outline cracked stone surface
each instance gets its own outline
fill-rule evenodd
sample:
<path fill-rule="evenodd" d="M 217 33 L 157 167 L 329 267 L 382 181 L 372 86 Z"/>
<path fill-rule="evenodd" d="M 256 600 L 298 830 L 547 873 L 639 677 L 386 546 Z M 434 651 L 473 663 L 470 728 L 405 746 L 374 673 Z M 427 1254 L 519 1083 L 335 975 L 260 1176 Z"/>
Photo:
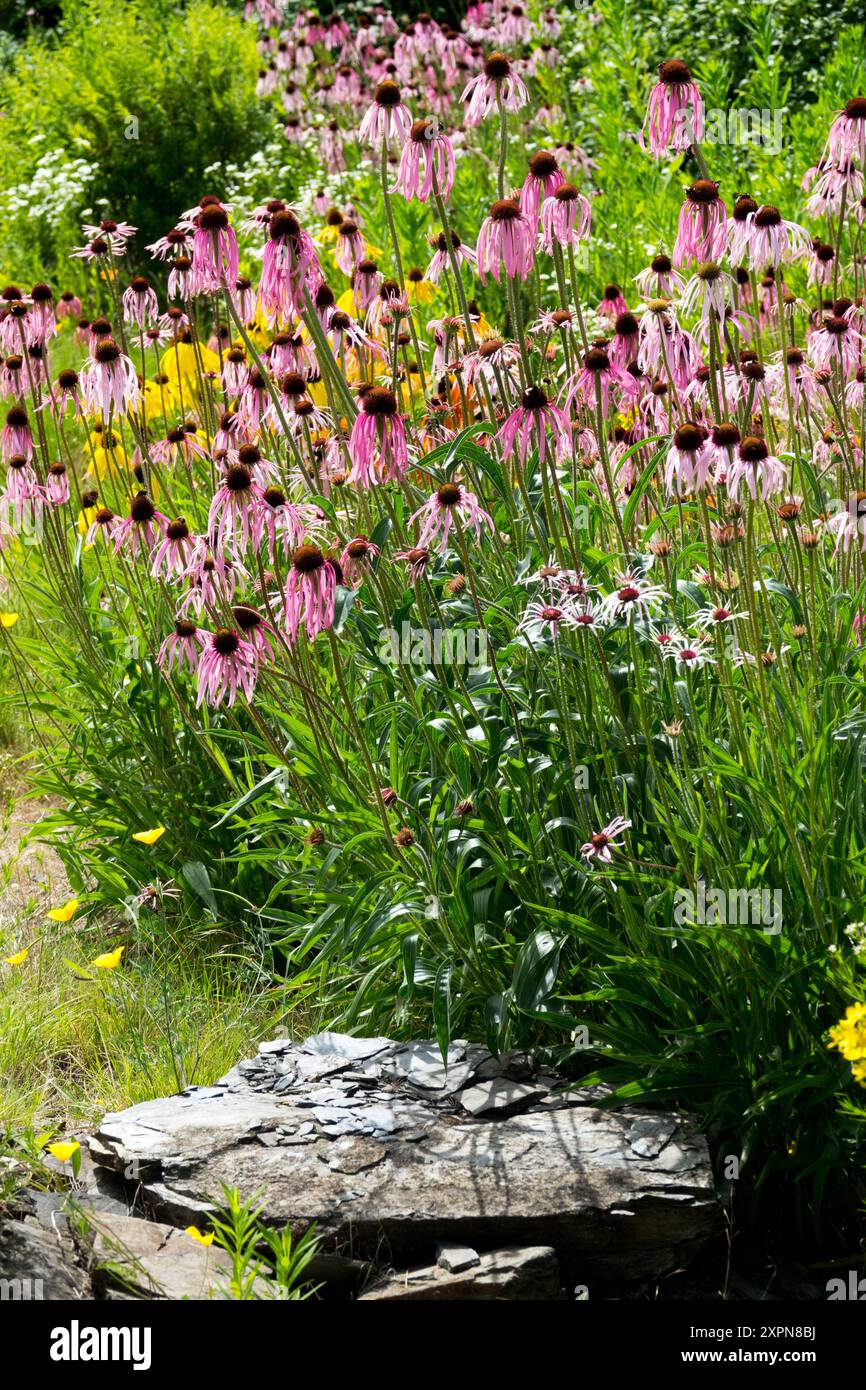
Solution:
<path fill-rule="evenodd" d="M 201 1223 L 227 1183 L 246 1197 L 259 1192 L 265 1220 L 301 1231 L 315 1221 L 326 1254 L 396 1266 L 434 1261 L 437 1247 L 451 1242 L 485 1253 L 512 1247 L 551 1248 L 564 1272 L 578 1271 L 584 1281 L 632 1283 L 654 1278 L 683 1261 L 712 1233 L 719 1211 L 706 1142 L 688 1118 L 657 1112 L 602 1110 L 593 1105 L 602 1088 L 563 1090 L 563 1079 L 534 1069 L 524 1053 L 495 1058 L 482 1046 L 452 1043 L 446 1068 L 435 1042 L 401 1043 L 322 1032 L 298 1045 L 282 1039 L 261 1044 L 257 1058 L 242 1061 L 218 1082 L 106 1116 L 91 1143 L 93 1161 L 134 1179 L 146 1209 L 159 1220 L 182 1226 Z"/>

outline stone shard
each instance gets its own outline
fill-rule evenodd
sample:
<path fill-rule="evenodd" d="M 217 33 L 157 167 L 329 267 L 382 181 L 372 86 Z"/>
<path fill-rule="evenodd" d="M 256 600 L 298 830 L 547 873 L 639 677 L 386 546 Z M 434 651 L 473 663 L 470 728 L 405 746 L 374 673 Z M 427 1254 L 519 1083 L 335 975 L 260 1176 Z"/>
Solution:
<path fill-rule="evenodd" d="M 439 1084 L 445 1074 L 436 1043 L 408 1045 L 322 1033 L 300 1045 L 290 1044 L 233 1069 L 223 1087 L 147 1102 L 104 1118 L 91 1150 L 98 1163 L 135 1179 L 145 1211 L 176 1226 L 203 1225 L 225 1184 L 261 1201 L 264 1221 L 300 1232 L 315 1221 L 325 1254 L 389 1265 L 430 1265 L 438 1245 L 451 1242 L 483 1252 L 504 1248 L 553 1247 L 567 1279 L 602 1287 L 635 1285 L 656 1278 L 687 1259 L 714 1230 L 719 1210 L 706 1142 L 688 1118 L 657 1112 L 599 1109 L 550 1073 L 524 1081 L 502 1074 L 452 1090 Z M 474 1076 L 490 1056 L 485 1048 L 456 1042 L 446 1076 L 468 1066 Z M 289 1070 L 298 1082 L 282 1094 L 275 1087 Z M 527 1059 L 517 1055 L 505 1064 L 523 1073 Z M 555 1105 L 548 1104 L 554 1080 L 560 1087 Z"/>
<path fill-rule="evenodd" d="M 450 1273 L 459 1273 L 480 1264 L 480 1257 L 478 1252 L 471 1248 L 450 1243 L 443 1243 L 438 1246 L 436 1262 L 439 1267 Z"/>
<path fill-rule="evenodd" d="M 456 1300 L 555 1300 L 562 1297 L 561 1278 L 556 1253 L 551 1247 L 501 1248 L 483 1255 L 471 1267 L 450 1271 L 439 1263 L 392 1276 L 362 1293 L 359 1301 Z"/>

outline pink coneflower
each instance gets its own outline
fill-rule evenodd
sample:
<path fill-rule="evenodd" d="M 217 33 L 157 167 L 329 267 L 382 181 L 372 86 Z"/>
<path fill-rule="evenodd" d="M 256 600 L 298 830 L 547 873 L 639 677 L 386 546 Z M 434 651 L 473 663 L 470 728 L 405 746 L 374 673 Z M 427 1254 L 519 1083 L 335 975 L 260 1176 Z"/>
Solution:
<path fill-rule="evenodd" d="M 310 269 L 317 266 L 314 246 L 308 233 L 304 232 L 294 214 L 287 208 L 271 215 L 268 231 L 268 239 L 263 255 L 262 275 L 259 287 L 259 299 L 269 323 L 282 319 L 287 319 L 300 313 L 302 294 Z"/>
<path fill-rule="evenodd" d="M 191 241 L 190 232 L 180 227 L 176 227 L 163 237 L 146 247 L 152 258 L 161 260 L 187 253 L 191 248 Z"/>
<path fill-rule="evenodd" d="M 251 469 L 239 461 L 227 469 L 222 483 L 212 498 L 208 518 L 208 533 L 221 548 L 230 547 L 244 551 L 249 544 L 254 505 L 262 490 L 254 480 Z"/>
<path fill-rule="evenodd" d="M 268 554 L 273 561 L 279 537 L 286 551 L 294 551 L 305 537 L 313 533 L 319 524 L 319 514 L 314 506 L 290 501 L 280 486 L 269 485 L 254 497 L 251 536 L 253 549 L 258 550 L 263 540 L 267 540 Z"/>
<path fill-rule="evenodd" d="M 192 289 L 194 294 L 213 293 L 223 288 L 233 288 L 237 280 L 239 255 L 236 235 L 229 221 L 229 208 L 209 195 L 203 199 L 191 220 L 194 227 L 192 265 Z"/>
<path fill-rule="evenodd" d="M 546 251 L 551 252 L 554 244 L 565 247 L 570 246 L 575 247 L 589 236 L 591 220 L 591 207 L 589 201 L 570 183 L 562 182 L 549 197 L 545 198 L 541 206 L 541 243 Z"/>
<path fill-rule="evenodd" d="M 613 367 L 623 371 L 636 361 L 639 345 L 639 321 L 631 312 L 625 311 L 617 316 L 613 326 L 613 339 L 609 351 Z"/>
<path fill-rule="evenodd" d="M 379 83 L 375 91 L 374 99 L 361 121 L 359 135 L 361 140 L 375 147 L 380 147 L 383 142 L 402 144 L 406 140 L 412 125 L 411 114 L 402 101 L 399 85 L 391 79 Z"/>
<path fill-rule="evenodd" d="M 664 649 L 664 658 L 674 661 L 680 670 L 699 669 L 707 664 L 715 664 L 715 658 L 712 647 L 706 638 L 701 636 L 693 638 L 678 635 Z"/>
<path fill-rule="evenodd" d="M 4 459 L 8 460 L 12 457 L 22 457 L 28 461 L 33 455 L 33 442 L 29 418 L 26 408 L 21 405 L 13 405 L 7 413 L 0 440 L 0 450 Z"/>
<path fill-rule="evenodd" d="M 570 605 L 567 600 L 552 598 L 548 600 L 534 600 L 529 603 L 517 627 L 517 632 L 524 632 L 534 641 L 549 635 L 554 641 L 558 639 L 560 627 L 574 625 Z"/>
<path fill-rule="evenodd" d="M 232 608 L 232 615 L 238 631 L 251 646 L 260 661 L 274 661 L 275 655 L 271 640 L 276 634 L 275 628 L 255 609 L 247 605 L 240 605 Z"/>
<path fill-rule="evenodd" d="M 117 533 L 121 521 L 108 507 L 98 507 L 85 536 L 85 542 L 89 547 L 96 543 L 97 538 L 101 537 L 106 545 L 114 545 Z"/>
<path fill-rule="evenodd" d="M 683 287 L 683 279 L 673 267 L 670 257 L 660 252 L 653 259 L 649 267 L 639 273 L 634 280 L 643 298 L 670 298 L 680 293 Z"/>
<path fill-rule="evenodd" d="M 16 454 L 7 459 L 7 469 L 5 498 L 13 502 L 22 502 L 30 500 L 36 497 L 39 491 L 38 479 L 29 459 L 22 454 Z"/>
<path fill-rule="evenodd" d="M 537 228 L 542 203 L 553 196 L 559 188 L 565 185 L 565 177 L 554 154 L 543 149 L 529 159 L 528 172 L 521 189 L 519 201 L 521 210 L 532 227 Z"/>
<path fill-rule="evenodd" d="M 682 151 L 703 138 L 703 104 L 699 90 L 687 65 L 679 60 L 668 60 L 659 67 L 659 80 L 651 91 L 641 137 L 642 144 L 648 135 L 650 152 L 658 159 L 669 150 Z"/>
<path fill-rule="evenodd" d="M 848 206 L 856 205 L 864 193 L 864 173 L 851 162 L 836 164 L 820 164 L 807 172 L 802 184 L 804 189 L 814 185 L 805 205 L 809 216 L 815 219 L 828 215 L 839 216 L 842 211 L 843 203 Z"/>
<path fill-rule="evenodd" d="M 28 317 L 28 341 L 31 346 L 36 345 L 44 346 L 48 340 L 56 335 L 57 329 L 52 290 L 47 284 L 40 282 L 32 287 L 30 297 L 30 311 Z"/>
<path fill-rule="evenodd" d="M 252 699 L 258 673 L 258 660 L 254 647 L 234 629 L 220 628 L 216 632 L 208 634 L 199 661 L 197 670 L 198 682 L 197 707 L 206 702 L 213 706 L 219 706 L 228 695 L 228 706 L 233 705 L 240 692 L 248 702 Z"/>
<path fill-rule="evenodd" d="M 587 861 L 596 858 L 603 863 L 612 863 L 612 849 L 621 848 L 616 839 L 623 835 L 625 831 L 631 828 L 633 822 L 621 816 L 617 816 L 601 830 L 593 834 L 590 840 L 581 847 L 581 854 Z"/>
<path fill-rule="evenodd" d="M 158 317 L 158 303 L 156 294 L 145 277 L 135 275 L 122 297 L 123 317 L 126 322 L 135 324 L 141 331 Z"/>
<path fill-rule="evenodd" d="M 70 500 L 70 489 L 68 473 L 65 465 L 60 461 L 50 464 L 47 470 L 44 490 L 46 498 L 53 506 L 64 505 Z"/>
<path fill-rule="evenodd" d="M 169 298 L 188 299 L 194 294 L 194 285 L 193 264 L 190 257 L 186 255 L 180 255 L 173 260 L 167 283 L 167 293 Z"/>
<path fill-rule="evenodd" d="M 314 640 L 319 633 L 331 627 L 333 623 L 337 582 L 340 577 L 337 562 L 326 556 L 318 546 L 306 542 L 295 550 L 286 584 L 285 599 L 285 624 L 292 641 L 296 641 L 302 622 L 310 641 Z"/>
<path fill-rule="evenodd" d="M 817 239 L 813 239 L 807 258 L 808 262 L 807 285 L 812 286 L 827 286 L 832 278 L 835 259 L 835 251 L 832 246 Z"/>
<path fill-rule="evenodd" d="M 615 282 L 609 282 L 604 289 L 601 300 L 597 307 L 597 311 L 601 316 L 606 318 L 612 323 L 621 315 L 629 312 L 628 306 L 621 289 Z"/>
<path fill-rule="evenodd" d="M 191 564 L 182 577 L 190 586 L 180 605 L 182 613 L 193 610 L 200 615 L 204 609 L 213 609 L 232 602 L 239 578 L 248 578 L 247 571 L 237 562 L 224 553 L 212 553 L 205 537 L 197 537 Z"/>
<path fill-rule="evenodd" d="M 642 574 L 634 570 L 628 570 L 617 576 L 617 587 L 602 600 L 602 610 L 606 619 L 632 621 L 636 618 L 649 616 L 651 612 L 660 608 L 668 596 L 660 585 L 653 584 Z"/>
<path fill-rule="evenodd" d="M 436 540 L 445 549 L 452 526 L 458 522 L 474 532 L 476 543 L 480 543 L 482 527 L 494 528 L 492 518 L 481 507 L 476 496 L 468 491 L 459 483 L 453 480 L 442 484 L 423 506 L 411 518 L 411 522 L 422 521 L 418 544 L 419 548 L 427 547 Z"/>
<path fill-rule="evenodd" d="M 88 239 L 101 238 L 108 242 L 111 251 L 114 256 L 119 257 L 125 253 L 127 243 L 131 237 L 135 235 L 137 228 L 129 224 L 105 218 L 98 225 L 92 224 L 83 224 L 82 231 Z"/>
<path fill-rule="evenodd" d="M 517 344 L 495 337 L 482 340 L 477 346 L 474 352 L 467 353 L 462 362 L 462 368 L 467 384 L 475 385 L 479 380 L 485 381 L 492 394 L 497 395 L 501 383 L 509 392 L 516 388 L 518 366 L 520 355 Z"/>
<path fill-rule="evenodd" d="M 637 361 L 640 368 L 652 378 L 671 376 L 678 390 L 684 390 L 698 367 L 700 359 L 694 339 L 679 326 L 672 308 L 667 300 L 649 301 L 646 313 L 641 317 Z"/>
<path fill-rule="evenodd" d="M 854 159 L 858 160 L 861 165 L 866 165 L 866 96 L 857 96 L 847 102 L 842 112 L 836 117 L 831 125 L 827 142 L 827 153 L 832 160 L 838 163 L 846 163 Z"/>
<path fill-rule="evenodd" d="M 688 316 L 698 315 L 702 321 L 714 317 L 719 321 L 724 322 L 733 287 L 733 281 L 715 261 L 698 264 L 695 274 L 688 280 L 683 289 L 679 307 Z"/>
<path fill-rule="evenodd" d="M 231 297 L 238 315 L 243 322 L 248 322 L 254 319 L 256 296 L 249 277 L 239 276 L 236 281 L 234 290 Z"/>
<path fill-rule="evenodd" d="M 478 271 L 481 282 L 485 284 L 485 276 L 489 274 L 499 283 L 502 267 L 507 277 L 526 280 L 531 272 L 534 255 L 534 232 L 521 212 L 518 202 L 511 199 L 503 199 L 495 202 L 481 226 L 477 242 Z"/>
<path fill-rule="evenodd" d="M 751 435 L 742 439 L 734 455 L 733 461 L 727 472 L 725 481 L 730 496 L 736 500 L 741 482 L 745 482 L 752 499 L 756 500 L 759 492 L 763 500 L 780 491 L 787 485 L 787 468 L 783 462 L 770 454 L 767 444 L 762 438 Z"/>
<path fill-rule="evenodd" d="M 424 279 L 437 286 L 444 271 L 451 266 L 445 234 L 441 233 L 428 238 L 428 242 L 434 249 L 434 254 L 424 273 Z M 475 251 L 461 241 L 457 233 L 452 230 L 450 234 L 453 253 L 458 266 L 465 264 L 474 269 L 477 263 Z"/>
<path fill-rule="evenodd" d="M 181 578 L 186 574 L 195 548 L 195 541 L 184 518 L 177 518 L 167 522 L 164 535 L 154 551 L 151 569 L 152 576 L 157 579 L 164 575 L 167 578 Z"/>
<path fill-rule="evenodd" d="M 58 418 L 64 415 L 69 405 L 72 405 L 75 418 L 82 418 L 83 410 L 79 390 L 79 373 L 70 367 L 60 371 L 52 388 L 50 404 L 53 412 Z M 9 364 L 7 359 L 7 369 Z"/>
<path fill-rule="evenodd" d="M 612 365 L 608 352 L 602 347 L 591 347 L 584 356 L 581 368 L 574 374 L 569 382 L 565 402 L 565 409 L 568 413 L 576 399 L 594 411 L 596 407 L 599 391 L 602 411 L 606 416 L 609 410 L 611 388 L 620 381 L 620 372 Z"/>
<path fill-rule="evenodd" d="M 525 463 L 527 451 L 534 443 L 538 449 L 540 462 L 544 462 L 547 446 L 547 436 L 550 431 L 555 454 L 571 449 L 571 430 L 568 418 L 563 411 L 556 407 L 541 387 L 533 385 L 523 391 L 520 406 L 510 414 L 496 435 L 502 449 L 503 458 L 507 459 L 516 446 L 521 465 Z"/>
<path fill-rule="evenodd" d="M 157 663 L 164 676 L 170 677 L 173 668 L 180 675 L 186 667 L 192 675 L 197 671 L 202 650 L 208 640 L 208 634 L 186 619 L 176 619 L 174 631 L 166 637 L 160 647 L 157 657 Z"/>
<path fill-rule="evenodd" d="M 93 349 L 92 356 L 82 368 L 80 383 L 83 397 L 88 410 L 93 414 L 99 413 L 107 421 L 112 410 L 119 416 L 134 409 L 138 402 L 140 391 L 136 370 L 131 360 L 123 354 L 115 341 L 108 336 L 99 340 Z"/>
<path fill-rule="evenodd" d="M 667 456 L 665 470 L 665 484 L 668 490 L 680 494 L 702 490 L 707 484 L 712 462 L 712 455 L 706 447 L 707 431 L 698 424 L 687 420 L 675 432 L 673 442 Z"/>
<path fill-rule="evenodd" d="M 741 434 L 736 424 L 726 421 L 713 424 L 704 446 L 709 457 L 713 477 L 716 484 L 724 483 L 733 460 L 733 452 L 741 442 Z"/>
<path fill-rule="evenodd" d="M 151 445 L 149 450 L 151 458 L 156 462 L 167 465 L 173 465 L 179 460 L 189 465 L 197 458 L 207 458 L 207 450 L 197 438 L 197 426 L 190 423 L 171 429 L 164 438 Z"/>
<path fill-rule="evenodd" d="M 395 188 L 408 201 L 415 199 L 422 203 L 428 200 L 434 190 L 434 176 L 436 189 L 445 201 L 450 195 L 455 173 L 455 159 L 453 147 L 436 120 L 423 119 L 414 121 L 402 150 Z M 423 177 L 421 170 L 423 158 Z"/>
<path fill-rule="evenodd" d="M 356 267 L 352 276 L 352 286 L 357 312 L 361 315 L 365 315 L 378 295 L 383 279 L 376 262 L 370 259 L 363 259 Z"/>
<path fill-rule="evenodd" d="M 137 558 L 139 547 L 143 547 L 149 555 L 156 545 L 161 531 L 168 525 L 168 519 L 156 510 L 153 502 L 145 492 L 138 492 L 131 501 L 129 515 L 119 523 L 113 537 L 115 553 L 119 553 L 122 548 L 129 548 L 133 558 Z"/>
<path fill-rule="evenodd" d="M 674 266 L 682 266 L 692 259 L 702 262 L 717 261 L 721 256 L 726 242 L 727 210 L 718 193 L 719 185 L 711 180 L 702 178 L 694 181 L 685 191 L 685 201 L 680 211 L 677 236 L 672 255 Z"/>
<path fill-rule="evenodd" d="M 384 361 L 386 356 L 384 349 L 378 341 L 363 331 L 359 324 L 347 313 L 340 309 L 335 309 L 330 316 L 328 328 L 325 335 L 337 360 L 341 360 L 343 355 L 348 352 L 365 353 Z"/>
<path fill-rule="evenodd" d="M 776 206 L 765 204 L 747 211 L 745 217 L 738 218 L 738 208 L 741 213 L 744 202 L 752 203 L 750 199 L 738 199 L 731 221 L 733 227 L 728 238 L 732 263 L 743 264 L 753 269 L 761 269 L 769 265 L 777 268 L 783 263 L 799 258 L 809 250 L 811 239 L 809 233 L 801 225 L 785 220 Z"/>
<path fill-rule="evenodd" d="M 478 126 L 484 118 L 501 106 L 507 112 L 518 112 L 529 100 L 527 88 L 514 71 L 511 61 L 502 53 L 494 52 L 486 60 L 483 71 L 468 83 L 462 93 L 461 100 L 467 104 L 463 124 L 468 127 Z"/>
<path fill-rule="evenodd" d="M 240 347 L 231 347 L 224 355 L 222 365 L 221 379 L 223 389 L 227 397 L 236 397 L 240 395 L 249 377 L 249 370 L 245 350 Z"/>
<path fill-rule="evenodd" d="M 349 480 L 367 489 L 374 480 L 374 469 L 378 467 L 380 477 L 388 481 L 401 479 L 409 463 L 404 422 L 399 412 L 397 401 L 392 391 L 384 387 L 374 386 L 364 392 L 359 413 L 353 426 L 349 447 L 353 461 Z"/>
<path fill-rule="evenodd" d="M 805 405 L 810 411 L 815 409 L 819 400 L 819 388 L 813 370 L 806 361 L 804 352 L 799 347 L 789 347 L 784 350 L 783 360 L 773 365 L 768 372 L 775 413 L 783 414 L 789 399 L 796 414 Z M 853 404 L 849 398 L 848 405 Z"/>
<path fill-rule="evenodd" d="M 357 536 L 348 542 L 340 557 L 340 561 L 345 583 L 353 587 L 359 586 L 373 569 L 373 563 L 379 555 L 379 547 L 371 542 L 364 536 Z"/>
<path fill-rule="evenodd" d="M 838 510 L 825 522 L 825 530 L 836 537 L 834 556 L 841 549 L 846 554 L 852 542 L 859 540 L 861 552 L 866 553 L 866 495 L 859 492 L 850 494 L 845 505 L 837 504 Z"/>
<path fill-rule="evenodd" d="M 817 371 L 829 371 L 835 363 L 839 366 L 845 379 L 851 379 L 860 364 L 863 336 L 853 327 L 852 312 L 851 308 L 843 314 L 830 313 L 824 316 L 821 327 L 809 336 L 808 352 Z"/>
<path fill-rule="evenodd" d="M 82 302 L 74 292 L 67 290 L 61 294 L 58 300 L 56 308 L 56 314 L 58 321 L 68 317 L 73 317 L 78 318 L 82 312 Z"/>
<path fill-rule="evenodd" d="M 365 257 L 366 247 L 366 241 L 356 222 L 347 219 L 341 222 L 337 230 L 337 237 L 335 247 L 335 258 L 338 266 L 347 276 L 351 276 L 353 271 Z"/>

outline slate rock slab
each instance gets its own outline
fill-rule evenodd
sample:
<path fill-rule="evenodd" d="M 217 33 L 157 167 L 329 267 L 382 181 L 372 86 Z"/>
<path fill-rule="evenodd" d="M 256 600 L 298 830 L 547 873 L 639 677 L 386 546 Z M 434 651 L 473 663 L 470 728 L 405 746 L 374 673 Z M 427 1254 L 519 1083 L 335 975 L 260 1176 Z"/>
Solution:
<path fill-rule="evenodd" d="M 315 1221 L 324 1252 L 395 1267 L 435 1262 L 436 1247 L 450 1242 L 487 1253 L 504 1248 L 551 1247 L 569 1279 L 602 1285 L 642 1283 L 684 1262 L 713 1231 L 719 1211 L 706 1142 L 688 1118 L 659 1112 L 599 1110 L 550 1073 L 533 1072 L 518 1082 L 497 1072 L 485 1047 L 453 1043 L 446 1069 L 434 1043 L 408 1045 L 325 1033 L 297 1045 L 278 1038 L 216 1083 L 105 1116 L 91 1149 L 97 1163 L 134 1177 L 146 1210 L 157 1219 L 181 1226 L 198 1224 L 220 1200 L 223 1182 L 247 1197 L 259 1192 L 265 1221 L 301 1231 Z M 473 1091 L 515 1102 L 480 1107 Z"/>
<path fill-rule="evenodd" d="M 226 1251 L 213 1245 L 205 1247 L 177 1228 L 159 1223 L 108 1213 L 93 1213 L 88 1220 L 94 1236 L 93 1253 L 102 1278 L 142 1297 L 192 1301 L 227 1298 L 233 1260 Z"/>
<path fill-rule="evenodd" d="M 439 1264 L 393 1275 L 360 1294 L 359 1301 L 464 1300 L 558 1300 L 563 1296 L 559 1266 L 555 1250 L 547 1246 L 497 1250 L 478 1257 L 475 1266 L 451 1272 Z"/>

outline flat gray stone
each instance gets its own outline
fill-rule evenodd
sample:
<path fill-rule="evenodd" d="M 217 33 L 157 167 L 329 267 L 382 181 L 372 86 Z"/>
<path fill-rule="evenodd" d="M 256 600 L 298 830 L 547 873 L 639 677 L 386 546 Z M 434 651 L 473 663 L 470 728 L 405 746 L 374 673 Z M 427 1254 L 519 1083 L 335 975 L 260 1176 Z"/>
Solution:
<path fill-rule="evenodd" d="M 450 1272 L 439 1264 L 396 1274 L 363 1293 L 358 1301 L 469 1300 L 558 1300 L 562 1295 L 560 1271 L 555 1250 L 549 1247 L 501 1249 L 482 1255 L 475 1266 L 461 1271 Z"/>
<path fill-rule="evenodd" d="M 0 1287 L 3 1301 L 76 1301 L 93 1297 L 89 1278 L 79 1264 L 77 1252 L 70 1236 L 58 1228 L 46 1229 L 35 1222 L 0 1218 Z M 11 1330 L 14 1314 L 7 1308 L 4 1318 L 7 1336 Z"/>
<path fill-rule="evenodd" d="M 548 1094 L 547 1088 L 510 1080 L 504 1077 L 500 1077 L 480 1082 L 460 1094 L 460 1103 L 467 1112 L 475 1116 L 480 1116 L 491 1113 L 503 1114 L 541 1099 Z"/>
<path fill-rule="evenodd" d="M 88 1220 L 94 1235 L 94 1256 L 104 1281 L 146 1298 L 195 1301 L 229 1297 L 228 1286 L 232 1271 L 232 1260 L 228 1253 L 216 1245 L 204 1246 L 182 1231 L 170 1225 L 94 1212 Z M 268 1295 L 267 1281 L 257 1280 L 260 1298 Z"/>

